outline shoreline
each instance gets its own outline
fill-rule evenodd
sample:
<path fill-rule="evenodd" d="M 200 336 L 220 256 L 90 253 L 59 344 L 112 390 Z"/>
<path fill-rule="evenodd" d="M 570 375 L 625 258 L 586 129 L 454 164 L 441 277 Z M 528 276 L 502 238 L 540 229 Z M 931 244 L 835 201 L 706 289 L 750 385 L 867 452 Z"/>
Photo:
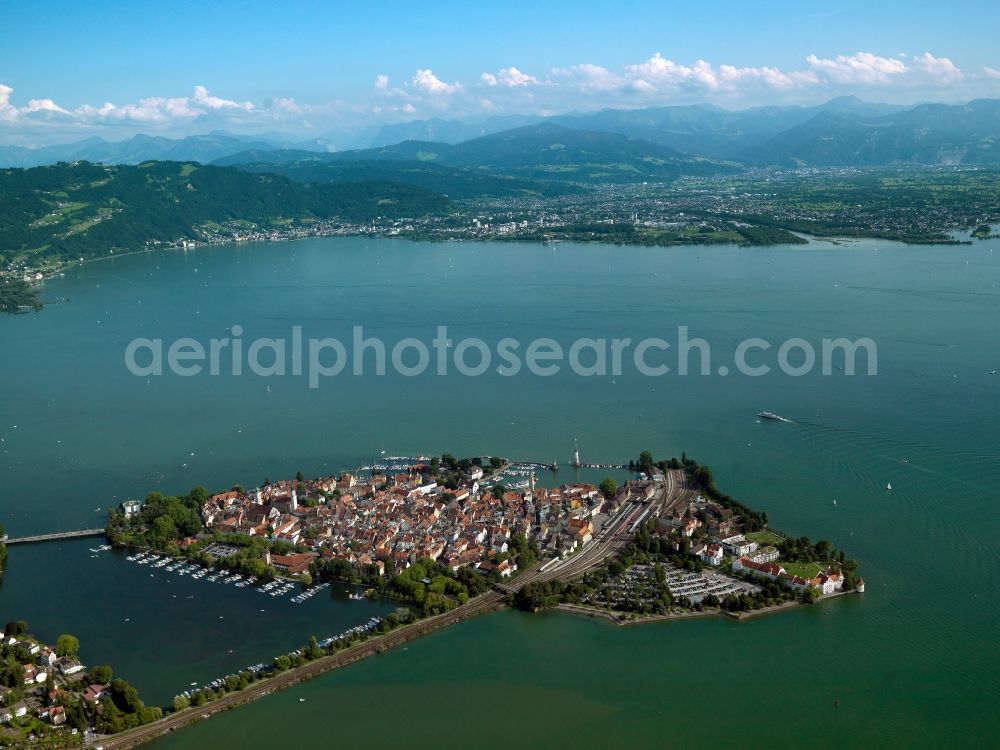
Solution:
<path fill-rule="evenodd" d="M 361 642 L 334 654 L 329 654 L 302 665 L 294 667 L 252 684 L 243 690 L 232 692 L 198 707 L 191 707 L 168 714 L 158 721 L 115 735 L 94 737 L 82 746 L 109 750 L 133 748 L 180 729 L 208 719 L 217 714 L 237 708 L 340 668 L 359 662 L 471 618 L 508 608 L 499 592 L 490 591 L 449 612 L 407 624 L 387 633 Z M 565 613 L 606 620 L 619 627 L 671 621 L 693 620 L 722 617 L 740 621 L 808 604 L 800 601 L 789 601 L 751 612 L 732 613 L 720 610 L 626 617 L 627 613 L 564 603 L 557 605 L 554 609 Z M 854 591 L 841 591 L 819 597 L 816 602 L 858 592 Z"/>
<path fill-rule="evenodd" d="M 491 612 L 504 606 L 504 597 L 495 591 L 490 591 L 451 611 L 402 626 L 381 636 L 369 639 L 337 653 L 321 657 L 303 665 L 294 667 L 253 684 L 242 690 L 230 693 L 198 707 L 191 707 L 169 714 L 157 721 L 119 734 L 92 739 L 83 747 L 116 750 L 135 747 L 169 733 L 207 719 L 219 713 L 234 709 L 334 670 L 363 660 L 470 618 Z"/>
<path fill-rule="evenodd" d="M 732 612 L 720 609 L 663 614 L 639 615 L 631 618 L 632 613 L 615 610 L 604 610 L 577 604 L 559 603 L 554 609 L 571 614 L 594 618 L 604 619 L 619 627 L 624 627 L 651 623 L 720 617 L 740 621 L 748 620 L 786 610 L 813 605 L 842 596 L 861 593 L 855 590 L 849 591 L 838 591 L 820 596 L 811 604 L 796 599 L 754 610 Z"/>
<path fill-rule="evenodd" d="M 482 243 L 540 245 L 562 244 L 611 245 L 615 247 L 660 247 L 664 248 L 691 247 L 774 247 L 792 243 L 742 243 L 730 241 L 695 243 L 670 242 L 666 243 L 610 242 L 606 239 L 578 238 L 564 239 L 524 238 L 496 236 L 478 237 L 436 237 L 401 233 L 393 234 L 382 232 L 342 232 L 332 231 L 303 236 L 294 236 L 247 240 L 235 239 L 212 242 L 192 241 L 187 248 L 169 245 L 131 250 L 65 262 L 50 269 L 39 268 L 38 272 L 44 276 L 41 280 L 34 280 L 27 282 L 36 287 L 70 269 L 92 263 L 145 254 L 174 251 L 185 252 L 207 248 L 246 244 L 282 243 L 313 239 L 334 237 L 403 240 L 409 242 L 460 243 L 471 242 Z M 846 236 L 810 234 L 799 231 L 786 230 L 795 236 L 807 241 L 803 244 L 825 243 L 837 245 L 849 245 L 865 239 L 892 243 L 907 247 L 918 247 L 931 244 L 954 245 L 973 245 L 973 240 L 942 240 L 912 241 L 868 235 Z M 0 269 L 0 274 L 10 273 L 10 269 Z"/>

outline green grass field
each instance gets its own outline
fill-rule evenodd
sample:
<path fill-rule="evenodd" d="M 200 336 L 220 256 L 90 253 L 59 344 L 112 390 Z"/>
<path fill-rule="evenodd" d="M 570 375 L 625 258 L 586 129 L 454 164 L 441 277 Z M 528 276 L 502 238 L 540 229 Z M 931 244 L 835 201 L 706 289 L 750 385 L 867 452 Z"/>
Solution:
<path fill-rule="evenodd" d="M 818 574 L 826 571 L 827 566 L 821 565 L 817 563 L 807 562 L 789 562 L 779 561 L 782 566 L 790 574 L 799 576 L 803 578 L 809 579 L 814 577 Z"/>
<path fill-rule="evenodd" d="M 761 546 L 768 546 L 766 545 L 778 546 L 784 539 L 779 535 L 769 531 L 758 531 L 744 534 L 747 540 L 756 542 Z"/>

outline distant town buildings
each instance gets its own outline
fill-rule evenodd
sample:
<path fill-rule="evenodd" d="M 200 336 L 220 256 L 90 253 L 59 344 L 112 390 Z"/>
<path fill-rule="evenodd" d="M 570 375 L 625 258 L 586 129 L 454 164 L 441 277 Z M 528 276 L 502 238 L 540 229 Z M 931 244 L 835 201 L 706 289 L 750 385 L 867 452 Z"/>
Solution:
<path fill-rule="evenodd" d="M 530 488 L 500 492 L 480 485 L 484 470 L 474 466 L 454 488 L 441 487 L 430 475 L 429 466 L 417 464 L 393 475 L 362 478 L 349 474 L 302 482 L 284 480 L 246 492 L 228 491 L 213 496 L 202 506 L 203 523 L 212 531 L 253 536 L 299 545 L 307 551 L 288 555 L 270 555 L 267 561 L 280 571 L 290 574 L 305 572 L 316 557 L 344 559 L 355 565 L 375 565 L 384 573 L 386 562 L 403 569 L 419 558 L 431 558 L 455 570 L 467 566 L 509 575 L 516 569 L 507 559 L 512 540 L 518 535 L 537 542 L 542 549 L 556 556 L 590 542 L 594 534 L 593 518 L 604 510 L 605 499 L 593 484 L 567 484 L 557 488 Z M 627 485 L 626 493 L 639 491 Z"/>

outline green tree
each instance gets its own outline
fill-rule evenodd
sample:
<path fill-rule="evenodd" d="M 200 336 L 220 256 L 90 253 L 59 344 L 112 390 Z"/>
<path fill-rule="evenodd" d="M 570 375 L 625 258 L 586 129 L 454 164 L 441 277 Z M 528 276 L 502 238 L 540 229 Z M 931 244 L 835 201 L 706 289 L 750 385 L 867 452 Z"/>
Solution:
<path fill-rule="evenodd" d="M 98 684 L 109 684 L 113 678 L 113 672 L 111 666 L 95 666 L 90 669 L 90 682 Z"/>
<path fill-rule="evenodd" d="M 617 484 L 614 479 L 610 477 L 607 477 L 601 481 L 599 488 L 604 497 L 610 500 L 614 497 L 617 490 Z"/>
<path fill-rule="evenodd" d="M 77 656 L 80 646 L 78 638 L 68 634 L 63 634 L 58 637 L 56 644 L 56 654 L 61 657 L 68 656 Z"/>
<path fill-rule="evenodd" d="M 158 516 L 153 521 L 152 527 L 149 538 L 155 544 L 164 544 L 177 538 L 178 534 L 177 526 L 171 518 L 167 516 Z"/>
<path fill-rule="evenodd" d="M 28 632 L 28 625 L 26 621 L 22 620 L 8 622 L 5 626 L 4 634 L 8 636 L 19 636 Z"/>
<path fill-rule="evenodd" d="M 113 703 L 124 713 L 128 714 L 135 713 L 144 707 L 137 690 L 123 679 L 118 678 L 111 681 L 110 692 Z"/>
<path fill-rule="evenodd" d="M 202 486 L 198 486 L 192 490 L 189 496 L 193 503 L 200 507 L 210 498 L 209 492 Z"/>
<path fill-rule="evenodd" d="M 318 643 L 316 636 L 314 635 L 309 637 L 310 638 L 305 652 L 309 659 L 316 659 L 322 656 L 323 652 Z"/>

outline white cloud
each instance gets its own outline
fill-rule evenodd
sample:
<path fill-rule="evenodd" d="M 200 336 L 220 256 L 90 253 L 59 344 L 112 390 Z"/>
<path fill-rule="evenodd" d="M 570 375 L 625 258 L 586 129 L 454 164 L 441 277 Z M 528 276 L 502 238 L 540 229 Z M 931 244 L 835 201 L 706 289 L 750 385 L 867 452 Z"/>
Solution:
<path fill-rule="evenodd" d="M 718 78 L 711 65 L 702 60 L 698 61 L 691 66 L 680 65 L 664 57 L 658 52 L 641 64 L 625 66 L 628 74 L 647 83 L 654 84 L 664 84 L 668 86 L 677 86 L 691 82 L 695 82 L 707 88 L 712 89 L 718 86 Z"/>
<path fill-rule="evenodd" d="M 10 103 L 11 87 L 0 84 L 0 117 L 9 120 L 27 117 L 37 114 L 60 115 L 75 121 L 89 123 L 114 122 L 165 123 L 181 120 L 191 120 L 208 115 L 229 113 L 236 114 L 251 113 L 255 111 L 255 105 L 251 102 L 238 102 L 214 96 L 202 85 L 195 86 L 192 95 L 188 97 L 150 97 L 119 106 L 107 101 L 101 107 L 85 104 L 73 109 L 67 109 L 48 98 L 30 100 L 25 106 L 18 108 Z M 289 111 L 294 111 L 294 101 L 290 99 L 278 99 L 275 104 Z"/>
<path fill-rule="evenodd" d="M 127 137 L 138 132 L 169 135 L 202 133 L 215 128 L 246 132 L 263 132 L 279 127 L 290 132 L 322 133 L 337 128 L 356 131 L 371 124 L 432 116 L 475 117 L 485 112 L 547 114 L 604 107 L 630 107 L 706 101 L 736 107 L 767 103 L 810 103 L 850 92 L 870 98 L 900 102 L 923 98 L 969 99 L 993 94 L 1000 83 L 1000 68 L 984 66 L 964 72 L 951 58 L 932 54 L 883 56 L 864 51 L 822 58 L 814 53 L 793 67 L 744 66 L 706 61 L 678 62 L 658 52 L 641 61 L 610 68 L 587 62 L 551 69 L 545 74 L 532 75 L 513 65 L 479 75 L 466 88 L 461 81 L 443 81 L 429 68 L 418 68 L 412 78 L 394 87 L 387 74 L 379 74 L 363 100 L 303 103 L 286 96 L 255 102 L 224 98 L 197 84 L 187 96 L 152 96 L 126 103 L 66 105 L 48 97 L 17 101 L 12 87 L 0 82 L 0 141 L 39 142 L 98 134 L 108 137 Z"/>
<path fill-rule="evenodd" d="M 630 82 L 630 90 L 634 91 L 640 94 L 652 94 L 657 90 L 654 85 L 643 79 L 639 78 Z"/>
<path fill-rule="evenodd" d="M 271 108 L 276 111 L 294 114 L 303 114 L 306 110 L 296 102 L 294 98 L 284 97 L 278 97 L 272 101 Z"/>
<path fill-rule="evenodd" d="M 960 80 L 965 77 L 963 72 L 946 57 L 935 58 L 929 51 L 912 59 L 913 65 L 927 74 L 931 77 L 944 82 L 952 82 Z"/>
<path fill-rule="evenodd" d="M 813 54 L 806 57 L 806 62 L 813 71 L 839 83 L 884 83 L 895 77 L 907 72 L 908 68 L 901 60 L 894 58 L 887 58 L 864 52 L 859 52 L 853 55 L 839 55 L 835 58 L 822 59 Z"/>
<path fill-rule="evenodd" d="M 461 91 L 463 87 L 458 83 L 447 83 L 436 77 L 431 69 L 418 69 L 415 74 L 411 82 L 414 87 L 426 93 L 433 95 L 450 95 Z"/>
<path fill-rule="evenodd" d="M 514 88 L 540 84 L 539 80 L 534 76 L 524 73 L 514 66 L 500 69 L 497 75 L 486 72 L 480 76 L 480 80 L 488 86 L 493 87 L 500 85 L 510 88 Z"/>
<path fill-rule="evenodd" d="M 611 91 L 623 88 L 627 83 L 627 79 L 600 66 L 588 63 L 584 63 L 565 68 L 553 68 L 552 75 L 557 78 L 564 80 L 571 86 L 588 91 Z"/>
<path fill-rule="evenodd" d="M 659 90 L 666 91 L 686 90 L 710 93 L 718 91 L 727 92 L 737 91 L 741 84 L 754 83 L 777 89 L 784 89 L 816 83 L 816 75 L 810 71 L 797 71 L 785 72 L 777 68 L 767 67 L 738 67 L 726 64 L 715 66 L 705 60 L 699 60 L 690 65 L 679 64 L 658 54 L 639 64 L 625 66 L 626 74 L 631 80 L 630 89 L 644 94 Z"/>
<path fill-rule="evenodd" d="M 0 83 L 0 120 L 13 120 L 17 115 L 17 111 L 15 107 L 10 104 L 10 97 L 13 92 L 13 88 L 7 85 Z"/>
<path fill-rule="evenodd" d="M 69 114 L 67 111 L 58 105 L 51 99 L 31 99 L 21 111 L 22 113 L 27 114 L 38 112 L 49 112 L 63 114 Z"/>
<path fill-rule="evenodd" d="M 250 101 L 239 103 L 234 101 L 224 99 L 210 95 L 206 87 L 199 85 L 195 87 L 194 94 L 191 100 L 195 106 L 214 110 L 235 108 L 247 111 L 253 110 L 254 106 Z"/>
<path fill-rule="evenodd" d="M 743 67 L 739 68 L 723 64 L 719 68 L 719 75 L 722 82 L 727 85 L 734 86 L 740 82 L 757 81 L 772 89 L 789 89 L 798 86 L 807 86 L 815 84 L 818 80 L 814 71 L 796 71 L 784 72 L 779 69 L 765 66 L 761 67 Z"/>

